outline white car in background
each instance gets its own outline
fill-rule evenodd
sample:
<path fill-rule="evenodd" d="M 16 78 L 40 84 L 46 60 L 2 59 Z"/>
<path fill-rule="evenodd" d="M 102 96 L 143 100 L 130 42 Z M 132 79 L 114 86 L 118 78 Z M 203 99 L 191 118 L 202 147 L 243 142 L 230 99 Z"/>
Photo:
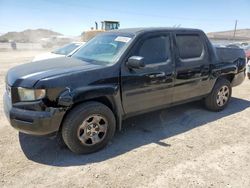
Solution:
<path fill-rule="evenodd" d="M 46 59 L 56 58 L 58 57 L 62 57 L 73 54 L 75 52 L 82 46 L 86 43 L 84 42 L 74 42 L 70 43 L 51 52 L 46 53 L 39 55 L 35 56 L 35 58 L 31 61 L 35 62 L 33 61 L 38 61 Z"/>

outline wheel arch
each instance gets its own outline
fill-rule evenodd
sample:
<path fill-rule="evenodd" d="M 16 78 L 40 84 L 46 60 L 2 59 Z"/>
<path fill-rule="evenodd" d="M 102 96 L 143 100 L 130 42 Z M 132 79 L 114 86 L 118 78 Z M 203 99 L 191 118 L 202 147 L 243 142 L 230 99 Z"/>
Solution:
<path fill-rule="evenodd" d="M 235 74 L 231 73 L 230 74 L 226 74 L 222 75 L 219 77 L 218 77 L 217 81 L 223 79 L 225 79 L 228 80 L 231 84 L 235 76 Z"/>
<path fill-rule="evenodd" d="M 123 110 L 121 102 L 120 93 L 118 88 L 114 87 L 103 87 L 103 86 L 99 88 L 92 87 L 94 88 L 89 88 L 79 89 L 71 91 L 67 90 L 61 94 L 58 100 L 58 104 L 61 105 L 66 106 L 67 108 L 66 112 L 62 120 L 59 131 L 60 130 L 61 130 L 64 120 L 71 110 L 75 108 L 76 106 L 84 104 L 84 103 L 93 101 L 94 102 L 98 102 L 107 106 L 114 114 L 116 121 L 116 128 L 121 131 L 122 126 L 122 122 Z"/>

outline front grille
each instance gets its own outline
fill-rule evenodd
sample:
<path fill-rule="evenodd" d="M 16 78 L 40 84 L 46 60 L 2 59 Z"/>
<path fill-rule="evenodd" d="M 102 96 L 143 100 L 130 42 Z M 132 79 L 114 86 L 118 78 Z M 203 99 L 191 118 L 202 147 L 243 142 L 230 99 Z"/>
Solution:
<path fill-rule="evenodd" d="M 6 90 L 7 94 L 11 99 L 11 87 L 10 86 L 6 84 Z"/>

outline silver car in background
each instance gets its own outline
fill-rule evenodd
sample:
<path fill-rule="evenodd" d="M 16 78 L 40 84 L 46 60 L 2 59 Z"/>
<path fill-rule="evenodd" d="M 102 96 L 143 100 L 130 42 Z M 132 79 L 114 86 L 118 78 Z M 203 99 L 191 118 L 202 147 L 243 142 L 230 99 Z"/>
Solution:
<path fill-rule="evenodd" d="M 74 42 L 67 44 L 62 47 L 58 48 L 59 49 L 54 50 L 51 52 L 46 53 L 35 56 L 35 58 L 31 61 L 35 62 L 33 61 L 39 61 L 41 60 L 54 58 L 67 56 L 72 54 L 78 50 L 79 48 L 85 44 L 85 42 Z"/>

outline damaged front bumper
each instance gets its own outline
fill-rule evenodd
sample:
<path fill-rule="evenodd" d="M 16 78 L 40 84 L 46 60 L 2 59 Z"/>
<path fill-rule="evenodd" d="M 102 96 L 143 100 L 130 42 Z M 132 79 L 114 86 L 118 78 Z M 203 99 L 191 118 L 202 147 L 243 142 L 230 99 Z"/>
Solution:
<path fill-rule="evenodd" d="M 48 107 L 43 111 L 36 111 L 19 108 L 15 107 L 12 105 L 10 97 L 5 92 L 3 101 L 5 114 L 9 121 L 12 126 L 13 127 L 21 132 L 34 135 L 45 135 L 58 131 L 60 127 L 63 117 L 65 113 L 65 110 L 58 108 Z"/>

